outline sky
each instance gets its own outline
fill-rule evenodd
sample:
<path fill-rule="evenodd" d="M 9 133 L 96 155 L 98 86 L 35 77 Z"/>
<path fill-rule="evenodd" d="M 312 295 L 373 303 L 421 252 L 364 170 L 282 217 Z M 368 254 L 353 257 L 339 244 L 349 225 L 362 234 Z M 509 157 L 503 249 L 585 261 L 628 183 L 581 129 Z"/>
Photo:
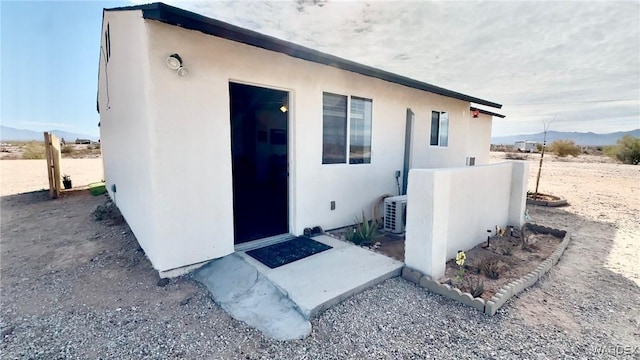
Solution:
<path fill-rule="evenodd" d="M 493 136 L 534 133 L 542 131 L 544 122 L 554 120 L 550 130 L 605 133 L 640 128 L 640 1 L 440 1 L 436 2 L 344 1 L 303 0 L 267 2 L 173 1 L 164 1 L 182 8 L 331 54 L 504 105 L 501 110 L 489 109 L 506 115 L 505 119 L 494 118 Z M 0 4 L 2 105 L 0 121 L 3 125 L 40 131 L 54 128 L 97 136 L 99 118 L 95 106 L 102 9 L 131 4 L 127 2 L 2 2 Z"/>
<path fill-rule="evenodd" d="M 73 1 L 69 2 L 25 1 L 13 2 L 0 0 L 0 35 L 1 99 L 0 122 L 3 126 L 40 131 L 57 129 L 81 134 L 98 135 L 99 116 L 96 110 L 96 98 L 101 31 L 102 11 L 103 7 L 115 7 L 129 4 L 124 2 Z"/>

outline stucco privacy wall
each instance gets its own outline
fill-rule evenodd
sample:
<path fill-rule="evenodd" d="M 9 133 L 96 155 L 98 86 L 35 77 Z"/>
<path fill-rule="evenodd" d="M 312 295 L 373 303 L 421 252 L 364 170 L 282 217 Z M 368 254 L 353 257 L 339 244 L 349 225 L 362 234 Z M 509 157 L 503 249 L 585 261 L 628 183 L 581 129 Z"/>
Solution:
<path fill-rule="evenodd" d="M 497 164 L 460 168 L 444 169 L 412 169 L 409 176 L 405 249 L 405 263 L 409 267 L 436 278 L 443 276 L 446 260 L 455 257 L 458 250 L 467 250 L 486 240 L 487 229 L 494 229 L 496 225 L 503 226 L 508 225 L 521 226 L 524 222 L 528 167 L 527 162 L 508 162 Z"/>
<path fill-rule="evenodd" d="M 146 92 L 149 87 L 149 65 L 147 53 L 147 39 L 145 26 L 140 20 L 140 12 L 105 12 L 101 39 L 98 98 L 99 105 L 101 146 L 106 186 L 110 196 L 118 206 L 148 256 L 155 263 L 162 252 L 155 240 L 156 236 L 155 227 L 156 214 L 152 153 L 153 140 L 150 133 L 149 99 Z M 109 48 L 105 42 L 105 34 L 108 25 L 109 31 Z M 111 52 L 107 64 L 106 60 L 108 48 Z M 114 184 L 117 191 L 111 190 Z"/>

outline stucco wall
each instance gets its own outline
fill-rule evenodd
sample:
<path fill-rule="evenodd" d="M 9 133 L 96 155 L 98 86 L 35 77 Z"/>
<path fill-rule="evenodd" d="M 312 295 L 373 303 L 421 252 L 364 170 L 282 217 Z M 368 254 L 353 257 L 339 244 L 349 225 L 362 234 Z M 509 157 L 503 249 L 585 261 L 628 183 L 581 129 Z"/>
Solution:
<path fill-rule="evenodd" d="M 469 103 L 417 90 L 200 33 L 154 21 L 137 19 L 136 28 L 141 26 L 146 30 L 147 40 L 137 51 L 148 50 L 145 80 L 147 101 L 136 106 L 147 106 L 140 118 L 146 124 L 151 141 L 147 140 L 143 154 L 151 164 L 139 169 L 149 172 L 155 206 L 153 214 L 145 213 L 140 216 L 153 217 L 153 247 L 163 250 L 151 260 L 157 270 L 166 270 L 226 255 L 233 252 L 233 200 L 231 162 L 229 81 L 289 91 L 289 221 L 291 234 L 301 234 L 304 228 L 318 225 L 328 229 L 349 225 L 364 208 L 370 217 L 370 208 L 378 196 L 388 193 L 397 194 L 394 172 L 403 168 L 406 108 L 411 108 L 415 114 L 411 166 L 424 168 L 463 166 L 468 152 Z M 373 99 L 372 156 L 371 164 L 322 164 L 322 92 L 356 96 Z M 450 112 L 449 146 L 445 148 L 429 147 L 431 110 Z M 179 53 L 190 72 L 187 77 L 180 77 L 165 65 L 166 56 Z M 112 165 L 105 165 L 105 172 L 121 171 Z M 122 161 L 129 161 L 122 151 L 117 157 Z M 336 210 L 330 210 L 330 201 L 336 201 Z"/>
<path fill-rule="evenodd" d="M 457 251 L 470 249 L 486 240 L 487 230 L 508 225 L 521 226 L 524 222 L 528 167 L 527 162 L 507 162 L 504 163 L 461 168 L 443 169 L 413 169 L 410 173 L 408 188 L 407 217 L 405 248 L 405 264 L 410 267 L 437 278 L 444 275 L 445 261 L 456 256 Z"/>
<path fill-rule="evenodd" d="M 149 73 L 146 30 L 139 10 L 125 12 L 105 12 L 102 33 L 98 91 L 100 118 L 100 135 L 106 185 L 110 196 L 115 202 L 126 219 L 135 235 L 154 265 L 163 251 L 155 241 L 156 235 L 156 197 L 152 157 L 152 150 L 153 139 L 150 133 L 150 105 L 147 94 L 149 86 Z M 110 32 L 110 58 L 106 65 L 107 48 L 104 35 L 108 23 Z M 112 185 L 116 185 L 116 193 L 112 189 Z"/>

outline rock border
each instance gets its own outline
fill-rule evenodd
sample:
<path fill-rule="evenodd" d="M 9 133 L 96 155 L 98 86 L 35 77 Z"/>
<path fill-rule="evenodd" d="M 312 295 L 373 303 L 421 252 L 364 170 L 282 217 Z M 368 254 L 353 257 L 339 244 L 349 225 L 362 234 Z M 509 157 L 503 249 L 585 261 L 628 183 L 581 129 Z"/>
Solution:
<path fill-rule="evenodd" d="M 568 205 L 568 203 L 566 199 L 551 195 L 543 194 L 544 195 L 550 196 L 556 198 L 556 200 L 546 201 L 542 200 L 530 199 L 527 194 L 527 196 L 526 203 L 530 205 L 542 206 L 551 207 L 558 207 Z"/>
<path fill-rule="evenodd" d="M 547 233 L 553 235 L 563 233 L 564 238 L 561 243 L 557 245 L 555 251 L 532 271 L 521 278 L 503 286 L 496 293 L 490 300 L 485 300 L 481 298 L 474 298 L 471 294 L 462 292 L 458 289 L 447 284 L 441 284 L 437 281 L 433 280 L 431 276 L 422 274 L 420 271 L 412 269 L 406 266 L 402 270 L 402 277 L 407 280 L 417 285 L 430 291 L 452 299 L 466 305 L 474 308 L 489 316 L 494 316 L 498 310 L 511 298 L 533 285 L 552 268 L 552 266 L 558 263 L 560 258 L 563 254 L 571 240 L 570 233 L 563 230 L 559 230 L 536 225 L 532 223 L 538 233 Z"/>

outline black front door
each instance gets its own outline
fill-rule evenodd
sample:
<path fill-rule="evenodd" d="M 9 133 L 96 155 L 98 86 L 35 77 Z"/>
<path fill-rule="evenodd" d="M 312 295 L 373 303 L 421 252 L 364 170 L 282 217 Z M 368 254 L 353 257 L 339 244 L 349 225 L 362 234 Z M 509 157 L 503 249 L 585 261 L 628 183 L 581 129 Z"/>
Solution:
<path fill-rule="evenodd" d="M 288 92 L 235 83 L 229 83 L 231 110 L 231 133 L 233 184 L 235 244 L 290 232 L 288 223 Z"/>

